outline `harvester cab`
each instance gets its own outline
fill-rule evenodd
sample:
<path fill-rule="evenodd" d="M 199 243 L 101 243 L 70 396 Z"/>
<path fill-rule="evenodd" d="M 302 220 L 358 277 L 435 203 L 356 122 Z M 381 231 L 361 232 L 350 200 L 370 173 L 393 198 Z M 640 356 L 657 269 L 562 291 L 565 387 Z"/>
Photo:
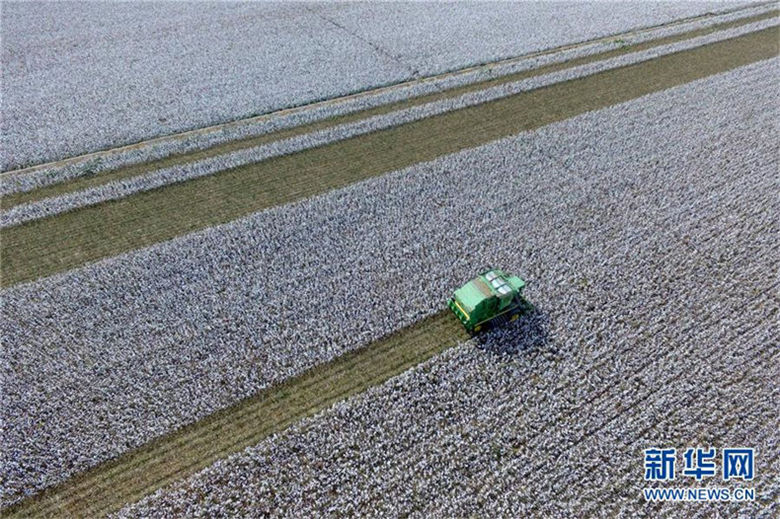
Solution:
<path fill-rule="evenodd" d="M 510 275 L 498 269 L 492 269 L 484 272 L 455 291 L 453 295 L 448 301 L 448 305 L 469 332 L 476 333 L 488 327 L 502 324 L 516 319 L 521 315 L 531 310 L 533 306 L 525 300 L 522 294 L 525 283 L 520 277 Z"/>

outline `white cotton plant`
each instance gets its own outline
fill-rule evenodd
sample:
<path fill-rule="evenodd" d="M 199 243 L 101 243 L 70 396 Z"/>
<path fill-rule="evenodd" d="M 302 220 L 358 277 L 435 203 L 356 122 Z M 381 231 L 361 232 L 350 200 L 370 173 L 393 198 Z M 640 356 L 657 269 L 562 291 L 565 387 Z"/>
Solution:
<path fill-rule="evenodd" d="M 725 321 L 732 326 L 719 329 L 710 322 L 693 334 L 681 326 L 667 332 L 665 339 L 677 341 L 661 355 L 658 341 L 643 339 L 619 351 L 622 362 L 614 362 L 614 352 L 605 341 L 543 343 L 513 355 L 496 354 L 485 347 L 526 342 L 531 328 L 526 322 L 482 336 L 480 350 L 472 342 L 455 348 L 366 392 L 334 406 L 192 476 L 123 509 L 117 517 L 207 516 L 215 510 L 234 515 L 298 517 L 316 515 L 323 510 L 344 514 L 381 517 L 524 516 L 567 517 L 586 513 L 609 517 L 615 509 L 631 515 L 642 511 L 642 446 L 673 441 L 685 446 L 703 426 L 721 446 L 748 442 L 769 453 L 778 433 L 765 423 L 772 420 L 772 352 L 763 347 L 768 328 L 751 332 L 744 343 L 744 317 L 731 312 Z M 680 308 L 692 302 L 703 307 L 719 298 L 716 290 L 681 292 Z M 567 321 L 564 310 L 550 312 L 550 332 Z M 777 488 L 769 472 L 754 484 Z M 733 416 L 751 417 L 749 425 L 733 427 Z M 735 353 L 746 358 L 738 371 L 732 366 Z M 754 301 L 765 305 L 771 300 L 765 296 Z M 558 350 L 550 361 L 550 348 Z M 750 311 L 748 318 L 761 317 Z"/>

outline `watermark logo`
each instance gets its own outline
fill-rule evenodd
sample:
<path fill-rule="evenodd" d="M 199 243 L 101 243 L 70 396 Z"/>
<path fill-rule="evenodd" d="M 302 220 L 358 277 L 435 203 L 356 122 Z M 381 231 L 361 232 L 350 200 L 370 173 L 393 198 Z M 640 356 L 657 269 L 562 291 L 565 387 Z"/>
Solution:
<path fill-rule="evenodd" d="M 705 478 L 712 478 L 718 474 L 717 461 L 721 463 L 721 477 L 724 482 L 732 480 L 753 481 L 755 473 L 755 457 L 753 448 L 723 448 L 721 459 L 717 458 L 717 449 L 713 447 L 686 448 L 682 453 L 682 467 L 679 472 L 682 477 L 695 479 L 699 483 Z M 644 496 L 646 501 L 752 501 L 755 497 L 755 488 L 698 487 L 677 487 L 671 488 L 655 487 L 644 489 Z M 677 476 L 676 469 L 678 460 L 676 448 L 651 448 L 644 450 L 644 480 L 655 482 L 674 482 Z"/>
<path fill-rule="evenodd" d="M 705 451 L 703 448 L 688 448 L 685 452 L 683 456 L 685 467 L 682 472 L 683 475 L 695 477 L 697 481 L 701 481 L 705 477 L 709 477 L 714 476 L 716 472 L 716 468 L 714 460 L 716 455 L 716 448 L 711 448 Z"/>
<path fill-rule="evenodd" d="M 733 478 L 738 478 L 747 481 L 754 479 L 754 448 L 726 448 L 723 452 L 723 480 L 727 481 Z"/>
<path fill-rule="evenodd" d="M 649 502 L 661 502 L 665 501 L 684 502 L 738 502 L 751 501 L 755 500 L 755 488 L 736 488 L 734 489 L 722 487 L 691 487 L 687 488 L 675 487 L 669 488 L 647 488 L 643 489 L 644 499 Z"/>
<path fill-rule="evenodd" d="M 645 480 L 660 481 L 670 481 L 675 479 L 676 448 L 668 449 L 645 449 Z"/>

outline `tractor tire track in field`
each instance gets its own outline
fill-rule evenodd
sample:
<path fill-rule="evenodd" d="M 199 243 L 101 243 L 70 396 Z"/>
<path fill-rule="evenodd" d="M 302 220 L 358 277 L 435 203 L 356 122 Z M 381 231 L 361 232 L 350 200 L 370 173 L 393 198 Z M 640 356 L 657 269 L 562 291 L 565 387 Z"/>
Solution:
<path fill-rule="evenodd" d="M 263 209 L 305 198 L 462 149 L 474 147 L 498 138 L 543 126 L 585 112 L 608 106 L 778 55 L 778 29 L 774 27 L 728 40 L 660 57 L 654 60 L 607 71 L 378 132 L 180 183 L 117 200 L 0 230 L 0 238 L 5 246 L 0 283 L 5 287 L 74 268 L 80 265 L 173 238 L 177 236 L 230 221 Z"/>
<path fill-rule="evenodd" d="M 4 510 L 2 517 L 97 517 L 117 510 L 126 503 L 132 502 L 175 480 L 191 474 L 215 461 L 245 448 L 299 420 L 351 395 L 364 391 L 468 338 L 460 323 L 447 310 L 354 352 L 350 352 L 231 407 L 88 471 Z"/>

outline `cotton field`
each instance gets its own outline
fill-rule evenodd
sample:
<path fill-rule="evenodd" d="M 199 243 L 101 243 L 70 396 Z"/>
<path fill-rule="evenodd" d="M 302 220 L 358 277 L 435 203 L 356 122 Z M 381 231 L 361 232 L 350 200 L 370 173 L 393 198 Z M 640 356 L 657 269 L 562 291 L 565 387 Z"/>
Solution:
<path fill-rule="evenodd" d="M 746 5 L 712 1 L 678 3 L 666 1 L 636 9 L 627 4 L 563 4 L 560 8 L 542 4 L 495 4 L 488 9 L 466 3 L 447 10 L 423 4 L 329 6 L 322 3 L 301 5 L 236 3 L 226 10 L 218 3 L 155 3 L 152 7 L 116 2 L 104 7 L 87 3 L 3 3 L 2 31 L 4 99 L 2 111 L 2 170 L 9 170 L 223 122 L 370 88 L 629 30 Z"/>
<path fill-rule="evenodd" d="M 778 295 L 780 65 L 777 8 L 769 4 L 560 4 L 556 25 L 547 20 L 552 4 L 456 4 L 431 32 L 426 19 L 433 6 L 203 4 L 85 7 L 12 4 L 3 4 L 4 66 L 3 169 L 37 166 L 0 175 L 2 401 L 0 504 L 8 516 L 245 517 L 283 516 L 456 517 L 777 516 L 780 491 L 777 449 L 780 426 Z M 490 267 L 521 275 L 534 310 L 520 319 L 470 336 L 446 307 L 455 289 Z M 753 448 L 755 477 L 747 480 L 691 479 L 681 474 L 686 447 Z M 668 503 L 647 501 L 642 489 L 674 486 L 756 490 L 749 501 Z M 649 482 L 644 451 L 653 448 L 677 448 L 678 479 Z M 43 49 L 51 35 L 21 39 L 9 19 L 31 26 L 42 21 L 77 60 L 67 67 Z M 134 65 L 108 65 L 119 43 L 83 39 L 129 27 L 151 12 L 157 17 L 136 33 L 120 32 Z M 227 51 L 225 38 L 249 24 L 291 52 L 288 61 L 252 45 L 258 36 L 243 36 Z M 89 93 L 64 112 L 59 104 L 72 92 L 94 91 L 94 81 L 125 83 L 94 103 Z M 283 81 L 267 77 L 312 58 L 322 63 Z M 170 133 L 172 137 L 93 155 L 83 153 Z M 378 165 L 368 173 L 342 171 L 350 157 Z M 264 116 L 190 134 L 175 133 L 260 113 Z M 184 34 L 178 23 L 214 19 L 200 34 Z M 155 61 L 143 58 L 145 37 L 163 46 Z M 33 80 L 48 86 L 22 92 L 18 84 L 49 63 Z M 228 82 L 220 95 L 200 95 L 218 76 Z M 85 31 L 94 10 L 107 16 L 102 26 Z M 74 75 L 56 94 L 51 85 L 64 70 Z M 274 109 L 319 100 L 325 102 L 275 114 Z M 79 69 L 97 66 L 94 77 L 77 79 Z M 308 49 L 329 41 L 332 56 Z M 204 41 L 217 44 L 194 55 L 191 47 Z M 486 40 L 475 36 L 488 25 L 496 28 Z M 22 117 L 45 102 L 36 119 Z M 176 87 L 194 73 L 200 82 Z"/>

